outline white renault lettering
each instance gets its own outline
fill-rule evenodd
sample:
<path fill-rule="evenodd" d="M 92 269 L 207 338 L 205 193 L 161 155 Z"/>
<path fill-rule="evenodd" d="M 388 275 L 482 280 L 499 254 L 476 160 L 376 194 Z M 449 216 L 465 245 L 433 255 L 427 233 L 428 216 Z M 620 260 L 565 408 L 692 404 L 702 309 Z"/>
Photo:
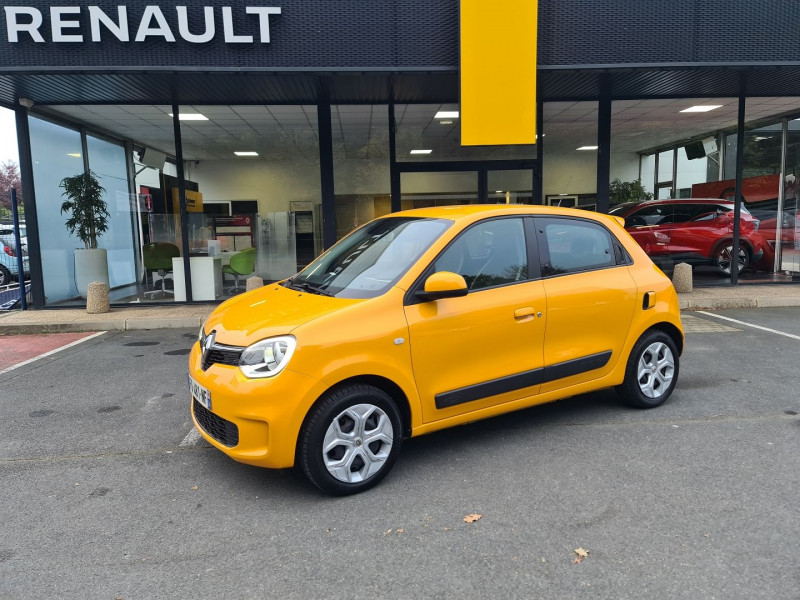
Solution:
<path fill-rule="evenodd" d="M 29 39 L 36 43 L 47 43 L 41 32 L 45 17 L 39 9 L 27 6 L 4 6 L 8 42 L 15 43 Z M 93 42 L 101 42 L 105 31 L 124 43 L 132 40 L 127 6 L 116 6 L 116 18 L 97 6 L 88 6 L 89 39 Z M 57 43 L 83 43 L 87 38 L 81 30 L 85 23 L 80 19 L 84 6 L 59 6 L 49 8 L 50 41 Z M 185 6 L 175 6 L 178 35 L 185 42 L 199 44 L 211 42 L 217 34 L 216 19 L 218 15 L 213 6 L 192 7 L 193 12 L 202 8 L 205 26 L 202 32 L 192 32 L 189 28 L 189 9 Z M 148 5 L 144 10 L 136 28 L 134 42 L 145 42 L 153 38 L 162 38 L 168 42 L 176 42 L 177 38 L 160 6 Z M 270 43 L 270 16 L 281 15 L 281 7 L 245 6 L 244 13 L 258 18 L 258 43 Z M 222 19 L 222 29 L 226 43 L 254 43 L 255 36 L 234 31 L 234 10 L 229 6 L 223 6 L 218 9 Z"/>

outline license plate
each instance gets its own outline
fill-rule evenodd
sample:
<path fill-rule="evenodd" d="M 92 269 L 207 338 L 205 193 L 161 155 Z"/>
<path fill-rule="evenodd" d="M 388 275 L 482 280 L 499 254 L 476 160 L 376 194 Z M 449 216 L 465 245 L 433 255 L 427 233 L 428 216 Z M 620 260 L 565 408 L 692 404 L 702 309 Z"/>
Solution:
<path fill-rule="evenodd" d="M 211 396 L 210 391 L 205 388 L 198 383 L 189 374 L 188 379 L 188 383 L 191 395 L 196 400 L 207 409 L 211 411 Z"/>

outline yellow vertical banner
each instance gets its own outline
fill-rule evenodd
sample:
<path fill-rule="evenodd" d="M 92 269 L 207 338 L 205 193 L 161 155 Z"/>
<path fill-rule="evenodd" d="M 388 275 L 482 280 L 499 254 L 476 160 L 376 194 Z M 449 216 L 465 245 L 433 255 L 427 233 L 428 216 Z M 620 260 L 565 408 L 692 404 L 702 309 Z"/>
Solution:
<path fill-rule="evenodd" d="M 495 0 L 491 2 L 480 0 L 460 0 L 460 100 L 461 142 L 463 146 L 484 145 L 534 144 L 536 140 L 536 89 L 538 0 Z"/>

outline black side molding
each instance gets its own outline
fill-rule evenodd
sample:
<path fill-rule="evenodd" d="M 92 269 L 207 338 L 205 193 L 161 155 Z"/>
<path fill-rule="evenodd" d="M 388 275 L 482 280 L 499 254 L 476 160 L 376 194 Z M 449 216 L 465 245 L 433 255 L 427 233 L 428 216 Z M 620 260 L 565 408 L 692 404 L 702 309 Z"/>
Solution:
<path fill-rule="evenodd" d="M 477 400 L 557 380 L 604 367 L 612 355 L 612 351 L 606 351 L 596 354 L 528 371 L 438 394 L 435 398 L 435 405 L 438 410 Z"/>

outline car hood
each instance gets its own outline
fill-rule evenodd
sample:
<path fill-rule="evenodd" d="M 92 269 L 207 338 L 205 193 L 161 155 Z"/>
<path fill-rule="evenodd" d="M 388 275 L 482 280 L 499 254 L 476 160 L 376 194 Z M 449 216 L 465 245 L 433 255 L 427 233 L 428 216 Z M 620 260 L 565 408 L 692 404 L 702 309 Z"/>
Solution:
<path fill-rule="evenodd" d="M 288 334 L 297 327 L 325 315 L 363 301 L 356 299 L 344 299 L 313 294 L 290 289 L 276 284 L 270 284 L 256 290 L 242 294 L 223 303 L 206 320 L 204 327 L 206 332 L 216 331 L 216 341 L 222 344 L 237 346 L 247 346 L 259 340 L 274 336 Z"/>

